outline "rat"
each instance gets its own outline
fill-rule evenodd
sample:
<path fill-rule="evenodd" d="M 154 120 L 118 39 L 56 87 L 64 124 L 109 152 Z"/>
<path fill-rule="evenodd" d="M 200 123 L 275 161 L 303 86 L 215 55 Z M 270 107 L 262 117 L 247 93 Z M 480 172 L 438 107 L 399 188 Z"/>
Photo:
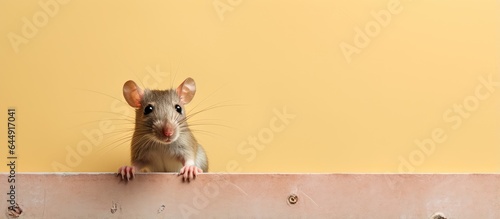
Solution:
<path fill-rule="evenodd" d="M 131 160 L 132 166 L 123 166 L 119 168 L 118 175 L 121 175 L 122 180 L 126 179 L 129 180 L 135 177 L 135 171 L 146 172 L 179 172 L 178 175 L 182 175 L 184 181 L 189 181 L 195 178 L 198 173 L 208 172 L 208 160 L 204 149 L 197 141 L 188 126 L 185 107 L 193 98 L 196 92 L 196 86 L 193 78 L 187 78 L 176 89 L 158 90 L 141 89 L 134 81 L 130 80 L 125 83 L 123 87 L 123 94 L 126 101 L 130 106 L 136 109 L 134 134 L 133 132 L 131 144 Z"/>

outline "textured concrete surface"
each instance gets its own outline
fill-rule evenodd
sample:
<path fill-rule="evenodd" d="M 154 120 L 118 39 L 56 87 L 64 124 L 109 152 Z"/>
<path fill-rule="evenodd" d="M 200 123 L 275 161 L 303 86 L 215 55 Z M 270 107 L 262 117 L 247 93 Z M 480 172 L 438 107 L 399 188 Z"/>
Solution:
<path fill-rule="evenodd" d="M 490 174 L 215 174 L 203 174 L 190 183 L 183 183 L 181 179 L 174 174 L 157 173 L 147 174 L 138 174 L 135 179 L 127 183 L 121 181 L 111 173 L 20 173 L 15 176 L 15 184 L 8 183 L 8 174 L 2 173 L 0 183 L 4 200 L 9 200 L 10 185 L 15 185 L 15 200 L 22 212 L 18 218 L 420 218 L 430 218 L 439 211 L 447 218 L 500 218 L 500 175 Z M 8 217 L 10 202 L 2 201 L 0 206 L 3 210 L 0 218 Z"/>

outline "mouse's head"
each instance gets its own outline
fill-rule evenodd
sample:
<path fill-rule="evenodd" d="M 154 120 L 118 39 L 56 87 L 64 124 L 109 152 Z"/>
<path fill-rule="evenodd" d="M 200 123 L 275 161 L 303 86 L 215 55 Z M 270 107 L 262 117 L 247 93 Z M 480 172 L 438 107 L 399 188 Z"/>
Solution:
<path fill-rule="evenodd" d="M 136 109 L 136 133 L 155 141 L 169 144 L 177 140 L 183 131 L 187 131 L 186 114 L 184 105 L 189 103 L 195 95 L 196 89 L 194 79 L 188 78 L 175 89 L 163 90 L 151 90 L 147 89 L 143 90 L 134 82 L 130 80 L 125 83 L 123 87 L 123 94 L 128 104 Z"/>

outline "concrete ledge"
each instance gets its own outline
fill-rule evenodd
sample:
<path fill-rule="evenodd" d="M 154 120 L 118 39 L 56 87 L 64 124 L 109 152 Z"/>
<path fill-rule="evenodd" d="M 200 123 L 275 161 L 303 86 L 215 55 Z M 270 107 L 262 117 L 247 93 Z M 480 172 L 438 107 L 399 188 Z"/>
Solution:
<path fill-rule="evenodd" d="M 112 173 L 18 173 L 15 177 L 15 184 L 8 183 L 8 174 L 2 173 L 0 183 L 4 200 L 9 200 L 10 186 L 15 185 L 15 199 L 22 211 L 20 218 L 258 218 L 428 218 L 440 211 L 448 218 L 500 218 L 500 175 L 496 174 L 223 174 L 211 173 L 202 175 L 192 182 L 184 183 L 175 174 L 165 173 L 137 174 L 137 178 L 127 183 L 122 182 Z M 9 201 L 2 201 L 0 206 L 2 210 L 0 218 L 8 215 Z"/>

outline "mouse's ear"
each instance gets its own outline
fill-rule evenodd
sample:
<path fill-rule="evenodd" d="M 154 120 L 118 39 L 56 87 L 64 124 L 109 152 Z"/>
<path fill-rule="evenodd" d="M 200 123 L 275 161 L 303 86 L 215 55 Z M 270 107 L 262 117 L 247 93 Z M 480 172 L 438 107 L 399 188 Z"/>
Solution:
<path fill-rule="evenodd" d="M 193 98 L 196 92 L 196 86 L 194 81 L 192 78 L 188 78 L 184 80 L 184 82 L 177 87 L 176 91 L 180 99 L 183 104 L 188 104 Z"/>
<path fill-rule="evenodd" d="M 141 88 L 137 86 L 135 82 L 131 80 L 129 80 L 124 84 L 123 89 L 123 93 L 124 97 L 129 105 L 135 108 L 137 108 L 141 107 L 141 101 L 143 97 L 144 93 L 142 89 Z"/>

